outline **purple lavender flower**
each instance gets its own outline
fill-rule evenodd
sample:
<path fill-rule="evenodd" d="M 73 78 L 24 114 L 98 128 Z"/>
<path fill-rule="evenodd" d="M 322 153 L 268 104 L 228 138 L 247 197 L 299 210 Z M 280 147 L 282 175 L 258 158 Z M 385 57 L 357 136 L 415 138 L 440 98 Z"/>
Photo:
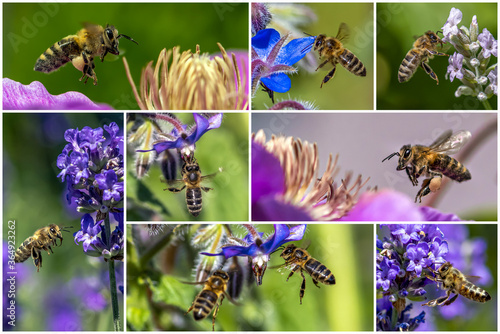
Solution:
<path fill-rule="evenodd" d="M 3 78 L 3 109 L 8 110 L 24 110 L 43 109 L 66 110 L 106 110 L 113 109 L 109 106 L 104 104 L 96 104 L 84 95 L 80 93 L 71 91 L 60 95 L 51 95 L 45 88 L 42 83 L 35 81 L 28 85 L 24 85 L 20 83 L 7 78 Z"/>
<path fill-rule="evenodd" d="M 74 233 L 75 241 L 76 245 L 79 242 L 83 242 L 83 248 L 88 255 L 100 257 L 102 252 L 98 250 L 105 247 L 99 235 L 102 230 L 102 220 L 98 222 L 94 221 L 94 218 L 89 214 L 85 214 L 81 220 L 81 229 L 77 232 Z"/>
<path fill-rule="evenodd" d="M 464 57 L 463 55 L 456 52 L 450 57 L 449 58 L 449 64 L 447 68 L 446 78 L 450 77 L 450 81 L 453 82 L 454 78 L 462 79 L 464 75 L 463 76 L 462 69 L 462 64 Z"/>
<path fill-rule="evenodd" d="M 497 42 L 492 35 L 485 27 L 482 32 L 482 33 L 479 34 L 477 38 L 480 45 L 483 49 L 483 54 L 484 58 L 488 58 L 492 55 L 496 57 L 497 57 L 497 48 L 498 50 Z"/>
<path fill-rule="evenodd" d="M 396 264 L 395 265 L 396 260 L 390 260 L 386 257 L 384 257 L 381 262 L 377 264 L 376 281 L 376 289 L 382 288 L 383 292 L 389 290 L 391 283 L 394 282 L 401 268 Z"/>
<path fill-rule="evenodd" d="M 104 190 L 103 197 L 103 201 L 109 201 L 113 198 L 117 203 L 122 198 L 124 189 L 123 182 L 119 182 L 116 174 L 114 170 L 106 170 L 99 174 L 94 177 L 98 183 L 99 189 Z"/>
<path fill-rule="evenodd" d="M 417 276 L 421 275 L 423 269 L 432 265 L 433 261 L 428 257 L 429 250 L 430 248 L 428 243 L 424 242 L 420 242 L 417 244 L 411 244 L 407 246 L 407 250 L 405 254 L 405 257 L 410 260 L 406 269 L 408 271 L 414 271 Z"/>
<path fill-rule="evenodd" d="M 295 73 L 297 71 L 292 66 L 306 55 L 311 49 L 315 38 L 314 36 L 296 39 L 294 39 L 284 46 L 284 44 L 289 35 L 281 37 L 278 31 L 271 29 L 265 29 L 258 32 L 252 39 L 252 95 L 255 95 L 259 84 L 262 83 L 269 91 L 281 93 L 287 92 L 291 87 L 291 81 L 287 74 Z"/>
<path fill-rule="evenodd" d="M 206 253 L 201 253 L 202 255 L 213 256 L 223 256 L 227 259 L 234 256 L 245 256 L 251 258 L 252 262 L 252 268 L 258 285 L 262 285 L 262 278 L 267 267 L 267 263 L 270 259 L 270 254 L 276 251 L 279 247 L 288 242 L 301 240 L 306 230 L 306 225 L 303 224 L 290 227 L 284 224 L 274 224 L 275 232 L 264 240 L 262 240 L 263 233 L 256 230 L 254 226 L 250 225 L 244 225 L 250 232 L 242 239 L 238 239 L 234 238 L 230 239 L 231 246 L 222 246 L 222 251 L 216 254 Z"/>
<path fill-rule="evenodd" d="M 452 35 L 456 35 L 457 34 L 459 30 L 457 25 L 461 22 L 462 18 L 462 13 L 460 10 L 453 7 L 450 12 L 449 16 L 444 26 L 441 28 L 443 32 L 444 37 L 443 40 L 445 42 L 449 42 Z"/>
<path fill-rule="evenodd" d="M 489 91 L 498 96 L 497 89 L 497 66 L 495 66 L 488 74 L 487 76 L 489 80 L 490 84 L 487 88 L 487 90 L 491 90 Z"/>
<path fill-rule="evenodd" d="M 376 317 L 377 331 L 415 331 L 418 327 L 418 330 L 423 330 L 418 326 L 422 323 L 425 323 L 425 311 L 423 311 L 412 319 L 410 313 L 413 307 L 413 304 L 409 304 L 399 315 L 396 320 L 393 317 L 393 313 L 395 310 L 392 306 L 392 304 L 387 297 L 377 300 L 377 311 Z"/>

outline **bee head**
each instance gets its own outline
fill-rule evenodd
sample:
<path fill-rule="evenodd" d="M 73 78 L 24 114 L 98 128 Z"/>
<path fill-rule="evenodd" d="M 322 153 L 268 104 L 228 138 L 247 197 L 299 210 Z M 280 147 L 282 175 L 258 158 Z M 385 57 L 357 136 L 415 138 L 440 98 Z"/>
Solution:
<path fill-rule="evenodd" d="M 317 36 L 314 43 L 314 49 L 315 51 L 322 47 L 326 38 L 326 35 L 322 34 L 321 34 Z"/>
<path fill-rule="evenodd" d="M 440 266 L 438 270 L 439 274 L 444 275 L 446 275 L 451 268 L 452 268 L 452 264 L 449 262 L 445 262 L 444 264 Z"/>
<path fill-rule="evenodd" d="M 122 34 L 118 35 L 118 32 L 116 28 L 112 25 L 107 25 L 103 33 L 103 41 L 106 48 L 108 52 L 115 55 L 119 55 L 119 51 L 118 48 L 119 42 L 118 40 L 123 37 L 137 44 L 139 44 L 137 42 L 130 37 Z"/>
<path fill-rule="evenodd" d="M 284 258 L 285 260 L 291 256 L 296 248 L 298 248 L 293 244 L 291 244 L 287 246 L 286 247 L 281 254 L 280 257 Z"/>
<path fill-rule="evenodd" d="M 430 30 L 426 32 L 426 35 L 429 39 L 432 44 L 443 43 L 443 41 L 439 38 L 437 34 Z"/>
<path fill-rule="evenodd" d="M 400 150 L 398 154 L 399 158 L 397 169 L 398 170 L 403 170 L 409 163 L 412 159 L 413 157 L 413 150 L 411 149 L 411 145 L 404 145 Z"/>
<path fill-rule="evenodd" d="M 212 275 L 212 276 L 216 276 L 221 278 L 222 279 L 226 281 L 229 280 L 229 277 L 227 273 L 222 270 L 216 270 Z"/>

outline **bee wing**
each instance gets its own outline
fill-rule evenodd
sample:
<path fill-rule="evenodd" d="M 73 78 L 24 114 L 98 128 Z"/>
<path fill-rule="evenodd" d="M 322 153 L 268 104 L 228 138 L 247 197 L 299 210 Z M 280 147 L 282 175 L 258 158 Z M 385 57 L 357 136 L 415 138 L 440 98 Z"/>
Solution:
<path fill-rule="evenodd" d="M 166 179 L 162 176 L 160 176 L 160 181 L 167 184 L 168 185 L 172 187 L 175 186 L 182 186 L 184 185 L 184 181 L 181 179 L 176 179 L 168 180 Z"/>
<path fill-rule="evenodd" d="M 468 142 L 471 137 L 471 133 L 469 131 L 463 130 L 456 132 L 452 134 L 452 130 L 447 130 L 429 147 L 433 150 L 439 153 L 453 154 L 457 152 Z"/>
<path fill-rule="evenodd" d="M 212 180 L 215 176 L 223 171 L 222 167 L 220 167 L 218 171 L 211 174 L 205 175 L 200 178 L 204 181 Z"/>
<path fill-rule="evenodd" d="M 344 43 L 348 41 L 350 34 L 350 30 L 346 23 L 342 22 L 339 27 L 339 29 L 336 37 L 339 41 L 343 41 Z"/>
<path fill-rule="evenodd" d="M 472 283 L 477 283 L 481 278 L 482 277 L 478 276 L 465 275 L 465 276 L 467 279 L 468 280 Z"/>

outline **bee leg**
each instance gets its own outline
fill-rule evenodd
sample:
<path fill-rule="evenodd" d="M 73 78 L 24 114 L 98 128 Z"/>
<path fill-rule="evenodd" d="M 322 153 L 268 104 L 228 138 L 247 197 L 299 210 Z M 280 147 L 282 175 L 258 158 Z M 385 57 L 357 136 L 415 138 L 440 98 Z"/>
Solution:
<path fill-rule="evenodd" d="M 430 66 L 429 66 L 427 62 L 423 61 L 422 63 L 421 61 L 421 66 L 425 71 L 432 79 L 436 80 L 437 84 L 439 84 L 439 81 L 437 76 Z"/>
<path fill-rule="evenodd" d="M 212 324 L 212 329 L 214 332 L 215 328 L 215 320 L 217 316 L 219 308 L 220 304 L 221 305 L 224 298 L 224 295 L 221 295 L 221 299 L 219 303 L 217 303 L 217 304 L 214 311 L 213 315 Z"/>
<path fill-rule="evenodd" d="M 213 188 L 205 187 L 201 187 L 202 190 L 206 192 L 210 191 L 208 190 L 213 190 Z"/>
<path fill-rule="evenodd" d="M 86 84 L 86 81 L 87 83 L 89 77 L 93 79 L 93 84 L 97 86 L 97 79 L 96 75 L 94 71 L 95 65 L 93 61 L 93 58 L 91 57 L 88 58 L 84 50 L 81 54 L 85 65 L 84 66 L 82 70 L 83 75 L 80 79 L 80 82 L 84 77 L 85 79 L 84 83 Z"/>
<path fill-rule="evenodd" d="M 432 178 L 428 178 L 423 181 L 421 189 L 418 192 L 415 198 L 415 202 L 416 204 L 418 198 L 419 202 L 420 204 L 421 202 L 421 198 L 429 194 L 431 191 L 429 187 L 430 182 Z"/>
<path fill-rule="evenodd" d="M 315 71 L 316 71 L 321 68 L 329 62 L 329 59 L 326 59 L 324 62 L 319 65 Z"/>
<path fill-rule="evenodd" d="M 444 53 L 435 51 L 433 50 L 427 50 L 430 54 L 440 56 L 449 56 L 449 54 Z"/>
<path fill-rule="evenodd" d="M 455 296 L 444 303 L 443 306 L 445 306 L 449 305 L 455 301 L 459 295 L 457 293 Z"/>
<path fill-rule="evenodd" d="M 186 315 L 193 310 L 194 306 L 194 301 L 193 304 L 191 306 L 184 315 Z"/>
<path fill-rule="evenodd" d="M 301 269 L 300 273 L 303 279 L 301 286 L 300 293 L 300 304 L 302 304 L 302 299 L 304 295 L 306 284 L 306 280 L 304 275 Z"/>
<path fill-rule="evenodd" d="M 177 188 L 169 188 L 163 189 L 165 190 L 163 191 L 168 190 L 175 193 L 182 191 L 185 187 L 184 185 L 183 187 L 179 189 Z"/>
<path fill-rule="evenodd" d="M 336 65 L 334 65 L 333 69 L 329 72 L 327 76 L 325 76 L 321 85 L 320 88 L 322 88 L 323 84 L 327 83 L 334 75 L 336 70 Z"/>
<path fill-rule="evenodd" d="M 314 284 L 316 285 L 316 287 L 320 288 L 319 284 L 318 286 L 318 281 L 314 279 L 312 279 Z"/>
<path fill-rule="evenodd" d="M 287 278 L 287 283 L 289 279 L 300 267 L 298 266 L 296 266 L 292 268 L 290 273 Z"/>
<path fill-rule="evenodd" d="M 414 168 L 412 167 L 406 167 L 405 169 L 407 174 L 409 178 L 412 183 L 413 187 L 414 186 L 418 185 L 418 181 L 414 174 Z"/>

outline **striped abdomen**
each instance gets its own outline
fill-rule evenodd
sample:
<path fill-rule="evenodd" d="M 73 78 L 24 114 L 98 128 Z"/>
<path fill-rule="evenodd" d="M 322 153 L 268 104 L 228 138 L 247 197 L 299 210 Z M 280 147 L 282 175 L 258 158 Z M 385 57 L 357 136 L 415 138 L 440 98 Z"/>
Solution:
<path fill-rule="evenodd" d="M 29 237 L 23 242 L 16 251 L 15 255 L 15 259 L 14 262 L 18 263 L 26 261 L 31 255 L 33 246 L 33 237 Z"/>
<path fill-rule="evenodd" d="M 480 302 L 485 302 L 491 300 L 491 296 L 483 289 L 475 285 L 468 281 L 467 281 L 460 287 L 459 292 L 459 294 L 469 299 Z"/>
<path fill-rule="evenodd" d="M 186 202 L 188 210 L 193 216 L 198 216 L 202 209 L 202 197 L 201 188 L 197 187 L 198 188 L 187 188 L 186 191 Z"/>
<path fill-rule="evenodd" d="M 304 264 L 304 268 L 311 277 L 315 280 L 322 283 L 327 285 L 331 285 L 335 284 L 335 277 L 327 267 L 318 261 L 313 258 L 311 258 Z"/>
<path fill-rule="evenodd" d="M 212 291 L 208 290 L 202 290 L 194 302 L 193 309 L 193 314 L 194 320 L 198 321 L 203 319 L 207 317 L 210 313 L 214 307 L 218 299 L 217 294 Z"/>
<path fill-rule="evenodd" d="M 411 49 L 403 60 L 399 68 L 398 75 L 398 79 L 400 83 L 408 81 L 413 75 L 420 64 L 422 60 L 422 56 L 420 52 L 416 49 Z"/>
<path fill-rule="evenodd" d="M 57 42 L 45 51 L 38 59 L 35 65 L 34 70 L 46 73 L 52 72 L 65 64 L 70 61 L 76 56 L 80 54 L 80 49 L 75 40 L 73 36 L 69 36 Z"/>
<path fill-rule="evenodd" d="M 340 54 L 339 58 L 339 62 L 349 71 L 354 74 L 358 76 L 366 76 L 366 69 L 362 62 L 350 51 L 348 49 L 344 49 L 344 51 Z"/>
<path fill-rule="evenodd" d="M 460 162 L 453 158 L 447 155 L 439 154 L 434 161 L 434 163 L 430 166 L 432 170 L 436 170 L 442 173 L 446 176 L 454 180 L 460 182 L 472 179 L 471 178 L 471 175 L 467 168 L 460 163 Z"/>

